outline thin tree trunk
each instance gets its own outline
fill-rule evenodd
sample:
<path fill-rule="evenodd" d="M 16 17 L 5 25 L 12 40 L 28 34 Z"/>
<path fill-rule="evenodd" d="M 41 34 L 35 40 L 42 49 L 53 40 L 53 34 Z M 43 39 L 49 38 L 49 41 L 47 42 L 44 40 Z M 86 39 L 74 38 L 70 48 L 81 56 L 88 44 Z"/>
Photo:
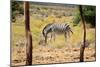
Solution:
<path fill-rule="evenodd" d="M 86 31 L 85 20 L 83 14 L 82 6 L 80 5 L 79 4 L 79 9 L 82 22 L 84 31 L 83 38 L 83 43 L 80 48 L 80 62 L 83 62 L 84 60 L 84 53 L 86 41 Z"/>
<path fill-rule="evenodd" d="M 30 22 L 29 9 L 29 2 L 24 2 L 24 9 L 25 13 L 24 11 L 25 17 L 25 24 L 26 38 L 26 65 L 32 65 L 32 36 L 30 30 Z"/>

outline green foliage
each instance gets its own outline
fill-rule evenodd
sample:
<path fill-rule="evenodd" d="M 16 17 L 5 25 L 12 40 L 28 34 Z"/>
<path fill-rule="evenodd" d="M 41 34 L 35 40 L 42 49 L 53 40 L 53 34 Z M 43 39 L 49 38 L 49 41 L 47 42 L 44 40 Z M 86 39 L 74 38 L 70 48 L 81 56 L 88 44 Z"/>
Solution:
<path fill-rule="evenodd" d="M 94 27 L 95 27 L 96 17 L 96 7 L 94 6 L 83 6 L 83 12 L 86 22 L 89 23 Z"/>
<path fill-rule="evenodd" d="M 33 48 L 37 48 L 42 46 L 39 45 L 40 40 L 43 39 L 45 38 L 43 38 L 41 33 L 43 29 L 45 26 L 46 25 L 50 23 L 56 22 L 57 23 L 65 23 L 69 24 L 73 32 L 74 33 L 69 35 L 71 36 L 67 36 L 67 40 L 66 42 L 63 34 L 61 35 L 56 35 L 55 42 L 52 38 L 50 41 L 50 34 L 48 34 L 48 46 L 54 48 L 59 48 L 59 49 L 64 47 L 68 47 L 68 48 L 72 47 L 76 47 L 80 45 L 77 43 L 82 42 L 83 36 L 83 29 L 82 25 L 78 25 L 74 27 L 73 24 L 75 24 L 75 23 L 76 22 L 77 22 L 76 24 L 80 23 L 79 22 L 80 16 L 79 12 L 77 8 L 70 8 L 70 10 L 67 6 L 67 8 L 63 10 L 64 9 L 60 10 L 52 9 L 48 7 L 47 9 L 45 6 L 45 8 L 41 6 L 33 5 L 35 4 L 30 4 L 30 27 L 32 35 L 33 41 Z M 17 43 L 19 39 L 21 39 L 25 38 L 25 23 L 23 23 L 24 21 L 24 15 L 20 16 L 22 17 L 16 17 L 16 23 L 12 23 L 12 32 L 13 36 L 12 34 L 13 43 L 15 44 Z M 95 28 L 87 28 L 87 34 L 86 32 L 87 36 L 87 40 L 92 41 L 90 42 L 95 42 Z M 44 15 L 41 14 L 47 14 L 48 16 L 49 17 L 45 17 Z M 57 15 L 61 16 L 60 18 L 56 17 Z M 74 23 L 70 23 L 73 22 L 73 16 L 74 18 Z M 67 15 L 65 16 L 61 15 L 64 14 L 63 13 Z M 72 16 L 69 16 L 69 14 L 72 14 Z M 93 43 L 92 45 L 92 46 L 96 44 Z M 45 43 L 41 43 L 42 45 Z M 37 10 L 38 9 L 40 10 Z M 75 20 L 76 19 L 78 20 Z"/>
<path fill-rule="evenodd" d="M 86 23 L 88 23 L 92 25 L 94 28 L 95 26 L 96 19 L 95 21 L 96 17 L 96 7 L 94 6 L 84 6 L 82 7 L 83 11 L 83 15 L 85 19 Z M 80 14 L 78 12 L 75 16 L 74 21 L 73 20 L 74 25 L 77 25 L 79 22 L 81 18 L 80 19 Z"/>
<path fill-rule="evenodd" d="M 80 15 L 81 14 L 77 13 L 74 18 L 73 21 L 75 27 L 80 21 L 81 20 Z"/>
<path fill-rule="evenodd" d="M 16 1 L 12 1 L 11 4 L 12 8 L 11 6 L 12 14 L 12 22 L 15 22 L 16 21 L 16 17 L 15 19 L 16 15 L 23 14 L 24 12 L 23 6 L 23 2 Z"/>
<path fill-rule="evenodd" d="M 83 6 L 84 17 L 85 16 L 95 16 L 95 12 L 96 8 L 95 6 Z"/>

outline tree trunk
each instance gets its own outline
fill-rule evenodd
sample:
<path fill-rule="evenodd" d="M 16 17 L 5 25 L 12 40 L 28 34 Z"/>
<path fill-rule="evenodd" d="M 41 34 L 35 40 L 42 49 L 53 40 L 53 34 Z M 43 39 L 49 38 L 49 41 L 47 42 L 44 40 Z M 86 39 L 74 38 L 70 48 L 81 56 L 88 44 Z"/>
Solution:
<path fill-rule="evenodd" d="M 30 22 L 29 9 L 29 3 L 28 2 L 24 2 L 24 10 L 25 20 L 25 24 L 26 38 L 26 65 L 32 65 L 32 36 L 30 30 Z"/>
<path fill-rule="evenodd" d="M 85 20 L 83 14 L 82 6 L 80 5 L 79 4 L 79 9 L 82 22 L 84 31 L 83 38 L 83 43 L 80 48 L 80 62 L 83 62 L 84 60 L 84 53 L 86 42 L 86 31 Z"/>

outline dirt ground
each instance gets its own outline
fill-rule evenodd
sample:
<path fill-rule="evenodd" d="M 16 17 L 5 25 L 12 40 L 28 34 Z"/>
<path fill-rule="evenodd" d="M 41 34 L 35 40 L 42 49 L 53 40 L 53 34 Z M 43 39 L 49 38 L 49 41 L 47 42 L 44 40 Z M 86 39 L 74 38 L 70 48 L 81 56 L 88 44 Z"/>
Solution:
<path fill-rule="evenodd" d="M 58 49 L 59 48 L 53 48 L 46 46 L 41 46 L 37 48 L 33 48 L 33 60 L 32 58 L 33 62 L 32 61 L 33 65 L 36 64 L 44 64 L 59 63 L 64 63 L 75 62 L 79 62 L 79 58 L 80 48 L 66 48 L 68 47 L 64 48 L 66 47 L 62 48 Z M 11 63 L 12 61 L 12 66 L 17 65 L 25 65 L 26 60 L 24 59 L 26 59 L 25 55 L 26 57 L 25 46 L 24 48 L 20 47 L 21 48 L 16 47 L 12 49 L 12 58 Z M 96 57 L 95 52 L 95 48 L 86 48 L 85 51 L 84 59 L 85 58 L 84 60 L 87 61 L 95 61 L 95 55 Z"/>

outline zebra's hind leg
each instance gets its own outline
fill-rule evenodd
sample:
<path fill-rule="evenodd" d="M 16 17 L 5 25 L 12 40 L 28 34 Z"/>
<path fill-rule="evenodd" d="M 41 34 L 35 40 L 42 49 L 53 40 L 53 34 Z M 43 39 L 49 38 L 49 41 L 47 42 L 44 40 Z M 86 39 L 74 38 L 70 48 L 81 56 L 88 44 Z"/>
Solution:
<path fill-rule="evenodd" d="M 70 38 L 71 35 L 69 30 L 68 29 L 67 34 Z"/>
<path fill-rule="evenodd" d="M 64 33 L 65 41 L 67 41 L 67 32 Z"/>

